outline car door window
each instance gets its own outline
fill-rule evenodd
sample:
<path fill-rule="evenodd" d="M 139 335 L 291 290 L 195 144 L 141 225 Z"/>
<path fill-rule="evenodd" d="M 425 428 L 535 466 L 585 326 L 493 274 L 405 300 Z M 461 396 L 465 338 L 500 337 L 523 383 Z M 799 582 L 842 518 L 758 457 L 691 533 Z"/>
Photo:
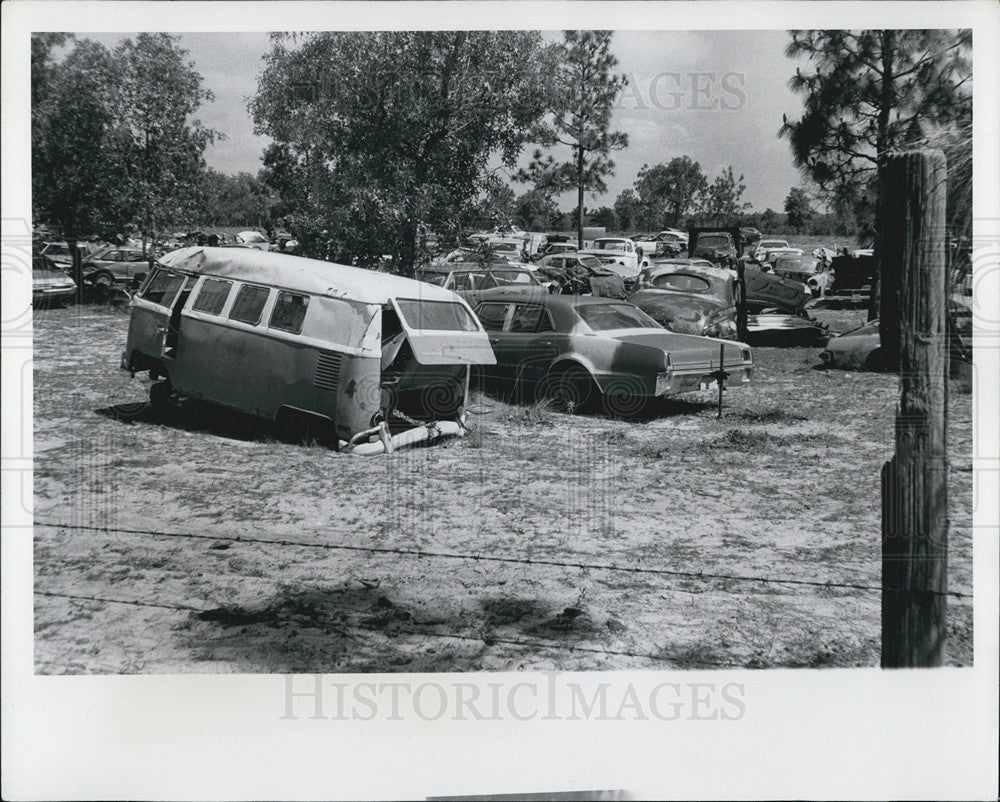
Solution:
<path fill-rule="evenodd" d="M 502 331 L 509 307 L 509 304 L 501 303 L 484 303 L 479 306 L 477 310 L 477 315 L 484 328 L 488 331 Z"/>
<path fill-rule="evenodd" d="M 464 291 L 471 290 L 472 287 L 469 273 L 457 273 L 452 276 L 453 286 L 454 291 Z"/>
<path fill-rule="evenodd" d="M 516 304 L 510 326 L 510 333 L 533 333 L 538 332 L 543 315 L 543 307 L 531 304 Z"/>

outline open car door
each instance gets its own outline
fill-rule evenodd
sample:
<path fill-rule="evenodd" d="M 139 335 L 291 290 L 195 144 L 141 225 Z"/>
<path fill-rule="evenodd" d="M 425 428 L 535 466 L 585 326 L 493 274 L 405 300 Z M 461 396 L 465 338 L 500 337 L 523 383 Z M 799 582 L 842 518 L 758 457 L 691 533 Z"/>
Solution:
<path fill-rule="evenodd" d="M 494 365 L 496 360 L 487 334 L 467 305 L 457 297 L 454 301 L 446 301 L 400 298 L 392 299 L 393 304 L 417 362 L 424 365 L 453 365 L 457 364 Z"/>

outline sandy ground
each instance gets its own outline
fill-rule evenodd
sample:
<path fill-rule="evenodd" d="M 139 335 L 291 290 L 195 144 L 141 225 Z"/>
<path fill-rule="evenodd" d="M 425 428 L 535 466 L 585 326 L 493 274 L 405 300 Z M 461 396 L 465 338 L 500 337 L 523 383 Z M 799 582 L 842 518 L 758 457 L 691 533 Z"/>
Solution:
<path fill-rule="evenodd" d="M 35 323 L 35 652 L 37 673 L 319 672 L 862 666 L 878 665 L 880 620 L 879 469 L 893 449 L 891 430 L 898 380 L 886 375 L 817 370 L 819 348 L 757 348 L 755 382 L 727 393 L 724 417 L 718 421 L 710 392 L 659 405 L 636 421 L 560 414 L 535 405 L 513 406 L 477 393 L 470 437 L 385 457 L 363 458 L 278 440 L 271 429 L 243 416 L 188 403 L 162 419 L 121 420 L 110 408 L 147 397 L 148 381 L 117 369 L 128 323 L 128 310 L 85 307 L 39 311 Z M 950 590 L 971 594 L 971 395 L 954 392 L 950 400 Z M 972 664 L 972 599 L 949 599 L 949 663 Z M 839 332 L 860 323 L 863 312 L 847 310 L 818 313 Z M 820 583 L 785 585 L 766 578 Z"/>

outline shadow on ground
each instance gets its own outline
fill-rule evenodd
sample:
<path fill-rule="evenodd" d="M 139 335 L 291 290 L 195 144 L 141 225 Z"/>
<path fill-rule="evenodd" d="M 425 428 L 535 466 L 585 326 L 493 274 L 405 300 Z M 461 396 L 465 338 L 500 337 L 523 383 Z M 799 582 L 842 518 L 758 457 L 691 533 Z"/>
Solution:
<path fill-rule="evenodd" d="M 303 672 L 467 671 L 476 669 L 485 651 L 496 645 L 536 649 L 540 643 L 563 649 L 585 641 L 599 643 L 627 628 L 618 621 L 596 621 L 585 608 L 552 602 L 493 594 L 477 600 L 473 607 L 444 608 L 438 604 L 408 600 L 374 582 L 355 581 L 329 587 L 287 588 L 258 605 L 219 607 L 192 614 L 180 629 L 182 648 L 189 649 L 197 662 L 221 661 L 239 670 L 274 673 Z"/>

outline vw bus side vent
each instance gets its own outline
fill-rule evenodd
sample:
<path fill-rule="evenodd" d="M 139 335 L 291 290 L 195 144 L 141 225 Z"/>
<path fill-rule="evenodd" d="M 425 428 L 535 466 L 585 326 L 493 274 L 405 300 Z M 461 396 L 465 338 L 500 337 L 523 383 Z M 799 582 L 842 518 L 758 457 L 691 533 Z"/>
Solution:
<path fill-rule="evenodd" d="M 315 387 L 332 391 L 336 391 L 338 383 L 342 359 L 342 354 L 338 353 L 321 353 L 318 359 L 313 383 Z"/>

